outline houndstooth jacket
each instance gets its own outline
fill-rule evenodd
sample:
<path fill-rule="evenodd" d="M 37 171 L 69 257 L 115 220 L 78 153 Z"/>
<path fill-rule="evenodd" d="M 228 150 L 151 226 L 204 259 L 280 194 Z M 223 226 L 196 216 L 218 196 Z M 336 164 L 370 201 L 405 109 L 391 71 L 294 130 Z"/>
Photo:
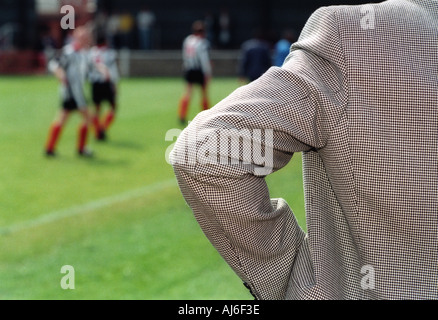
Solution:
<path fill-rule="evenodd" d="M 257 80 L 238 89 L 210 110 L 199 114 L 178 139 L 172 152 L 171 159 L 181 191 L 208 239 L 258 299 L 438 299 L 438 0 L 390 0 L 378 4 L 322 7 L 311 16 L 283 66 L 272 68 Z M 281 199 L 270 199 L 265 176 L 284 167 L 295 152 L 302 152 L 307 231 L 301 229 L 287 203 Z M 285 192 L 292 190 L 297 186 L 285 186 Z"/>

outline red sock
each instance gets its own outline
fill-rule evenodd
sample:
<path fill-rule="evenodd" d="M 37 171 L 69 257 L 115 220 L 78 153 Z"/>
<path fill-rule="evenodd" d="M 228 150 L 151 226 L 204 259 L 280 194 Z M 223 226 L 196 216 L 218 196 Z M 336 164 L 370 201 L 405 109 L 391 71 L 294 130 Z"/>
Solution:
<path fill-rule="evenodd" d="M 84 124 L 82 125 L 81 125 L 79 129 L 78 144 L 78 151 L 80 152 L 84 151 L 86 145 L 88 132 L 88 126 Z"/>
<path fill-rule="evenodd" d="M 95 127 L 95 134 L 97 138 L 99 134 L 101 129 L 99 119 L 98 115 L 97 117 L 96 115 L 93 119 L 94 129 Z"/>
<path fill-rule="evenodd" d="M 209 108 L 209 102 L 208 98 L 204 98 L 202 104 L 203 110 L 208 110 Z"/>
<path fill-rule="evenodd" d="M 49 136 L 46 146 L 46 151 L 51 152 L 53 152 L 55 148 L 61 132 L 62 127 L 60 124 L 56 123 L 54 125 L 53 123 L 50 129 Z"/>
<path fill-rule="evenodd" d="M 181 120 L 185 120 L 186 118 L 188 109 L 189 101 L 188 97 L 183 97 L 180 102 L 179 115 L 179 116 Z"/>
<path fill-rule="evenodd" d="M 115 116 L 115 115 L 114 111 L 109 111 L 106 117 L 105 122 L 103 128 L 104 126 L 104 130 L 107 130 L 110 126 L 114 120 Z"/>

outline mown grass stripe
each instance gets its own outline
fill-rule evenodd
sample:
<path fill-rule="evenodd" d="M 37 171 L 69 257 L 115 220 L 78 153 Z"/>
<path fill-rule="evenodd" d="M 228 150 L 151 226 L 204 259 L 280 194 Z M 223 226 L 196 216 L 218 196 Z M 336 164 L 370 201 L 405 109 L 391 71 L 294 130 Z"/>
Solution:
<path fill-rule="evenodd" d="M 12 225 L 0 228 L 0 235 L 12 234 L 24 230 L 60 220 L 66 218 L 83 214 L 126 201 L 143 196 L 154 194 L 172 186 L 176 186 L 176 181 L 173 179 L 162 181 L 140 188 L 127 191 L 122 193 L 96 200 L 83 204 L 64 209 L 59 210 L 40 216 L 37 218 Z"/>

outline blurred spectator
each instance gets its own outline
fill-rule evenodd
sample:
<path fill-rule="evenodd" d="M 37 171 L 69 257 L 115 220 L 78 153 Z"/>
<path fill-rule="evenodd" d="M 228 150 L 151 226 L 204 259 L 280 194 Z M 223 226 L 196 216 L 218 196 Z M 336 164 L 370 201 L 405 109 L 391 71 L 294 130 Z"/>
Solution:
<path fill-rule="evenodd" d="M 51 36 L 50 30 L 49 28 L 45 28 L 41 33 L 38 39 L 37 47 L 35 48 L 38 56 L 38 67 L 44 66 L 45 69 L 47 62 L 47 61 L 51 60 L 55 55 L 56 54 L 57 46 L 56 41 L 52 35 Z"/>
<path fill-rule="evenodd" d="M 120 17 L 120 27 L 121 47 L 127 49 L 128 49 L 132 47 L 132 34 L 134 27 L 134 19 L 132 15 L 127 11 L 124 11 Z"/>
<path fill-rule="evenodd" d="M 95 37 L 98 35 L 107 35 L 108 25 L 108 15 L 106 12 L 100 11 L 96 13 L 96 14 L 93 21 L 93 32 Z"/>
<path fill-rule="evenodd" d="M 110 46 L 114 48 L 119 48 L 120 46 L 120 39 L 119 41 L 120 35 L 120 16 L 118 12 L 111 14 L 108 20 L 107 29 L 108 38 L 110 42 Z"/>
<path fill-rule="evenodd" d="M 153 27 L 156 21 L 156 17 L 154 13 L 145 5 L 142 10 L 137 14 L 137 23 L 138 33 L 139 39 L 140 49 L 145 50 L 152 49 L 152 45 Z"/>
<path fill-rule="evenodd" d="M 274 54 L 274 65 L 280 67 L 283 65 L 285 59 L 288 55 L 290 51 L 290 48 L 292 44 L 295 40 L 295 32 L 292 30 L 285 30 L 283 33 L 282 37 L 276 44 Z"/>
<path fill-rule="evenodd" d="M 222 8 L 222 9 L 219 15 L 219 43 L 222 48 L 227 48 L 230 44 L 231 38 L 230 27 L 231 21 L 228 10 L 226 8 Z"/>
<path fill-rule="evenodd" d="M 217 29 L 216 25 L 216 21 L 215 17 L 211 12 L 207 12 L 205 15 L 204 20 L 205 29 L 206 33 L 206 37 L 209 42 L 211 47 L 215 46 L 217 37 L 216 34 Z"/>
<path fill-rule="evenodd" d="M 242 81 L 247 81 L 252 82 L 258 78 L 270 68 L 272 64 L 271 59 L 271 52 L 269 43 L 265 39 L 264 33 L 261 31 L 256 31 L 253 38 L 243 43 L 241 47 L 241 57 L 239 69 L 239 75 Z"/>

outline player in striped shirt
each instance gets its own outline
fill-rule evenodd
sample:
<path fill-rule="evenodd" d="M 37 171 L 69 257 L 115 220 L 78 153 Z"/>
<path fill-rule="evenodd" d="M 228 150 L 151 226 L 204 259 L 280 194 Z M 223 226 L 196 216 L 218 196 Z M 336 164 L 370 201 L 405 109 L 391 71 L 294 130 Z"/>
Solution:
<path fill-rule="evenodd" d="M 104 36 L 98 34 L 96 44 L 90 51 L 90 58 L 94 66 L 91 70 L 89 77 L 92 89 L 92 98 L 95 108 L 95 113 L 93 117 L 93 122 L 95 129 L 97 140 L 105 140 L 107 131 L 114 120 L 117 107 L 117 88 L 119 80 L 119 72 L 117 62 L 117 55 L 116 51 L 108 47 Z M 108 102 L 110 108 L 101 120 L 101 108 L 103 102 Z M 102 72 L 102 65 L 105 67 L 106 71 Z"/>
<path fill-rule="evenodd" d="M 90 123 L 90 114 L 87 108 L 87 103 L 84 92 L 84 86 L 90 66 L 86 51 L 91 43 L 91 34 L 87 27 L 79 27 L 74 31 L 72 42 L 64 47 L 59 57 L 50 61 L 48 68 L 58 79 L 61 84 L 61 88 L 62 108 L 57 118 L 52 124 L 50 129 L 45 151 L 47 156 L 55 156 L 55 149 L 62 130 L 72 112 L 77 110 L 81 114 L 82 120 L 79 126 L 77 151 L 80 156 L 91 156 L 91 152 L 86 147 L 88 131 L 88 127 Z"/>
<path fill-rule="evenodd" d="M 195 21 L 192 26 L 192 34 L 185 39 L 183 43 L 183 65 L 184 77 L 186 84 L 186 89 L 184 94 L 180 101 L 179 110 L 179 118 L 181 123 L 185 124 L 189 105 L 192 95 L 193 85 L 200 85 L 202 94 L 202 106 L 203 110 L 207 110 L 209 108 L 208 85 L 212 75 L 212 68 L 209 55 L 209 45 L 208 40 L 205 39 L 205 29 L 203 21 Z"/>

